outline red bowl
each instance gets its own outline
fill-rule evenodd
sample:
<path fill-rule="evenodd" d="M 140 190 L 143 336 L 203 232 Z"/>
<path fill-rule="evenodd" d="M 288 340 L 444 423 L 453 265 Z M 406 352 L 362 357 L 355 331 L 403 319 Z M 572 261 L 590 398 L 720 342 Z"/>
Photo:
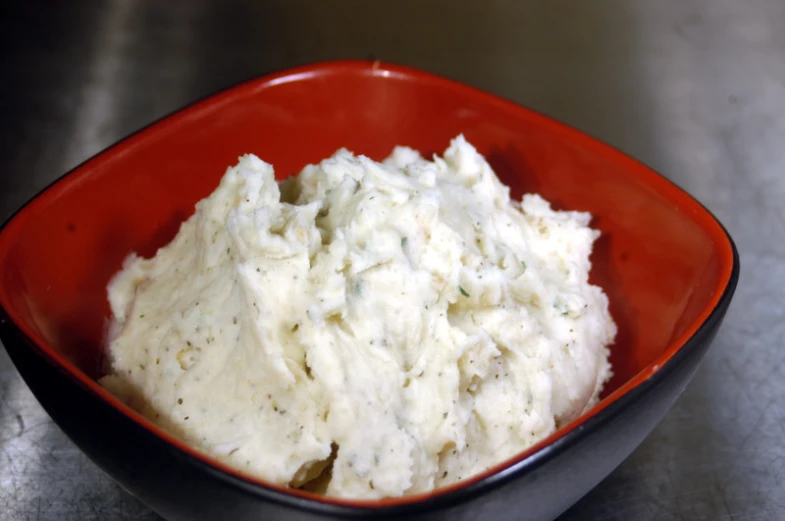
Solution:
<path fill-rule="evenodd" d="M 0 337 L 24 380 L 51 417 L 92 460 L 127 489 L 165 517 L 173 519 L 254 519 L 279 516 L 301 519 L 345 518 L 370 515 L 412 518 L 479 518 L 551 519 L 570 506 L 615 468 L 650 432 L 684 388 L 714 336 L 734 292 L 739 272 L 738 256 L 731 238 L 716 219 L 689 195 L 642 164 L 584 134 L 527 109 L 452 81 L 408 68 L 375 62 L 345 61 L 314 65 L 262 77 L 205 99 L 138 132 L 71 171 L 28 203 L 0 230 Z M 355 501 L 326 498 L 278 487 L 249 477 L 189 448 L 115 399 L 96 383 L 103 367 L 103 333 L 109 314 L 105 285 L 131 251 L 149 255 L 172 238 L 197 201 L 212 192 L 226 168 L 243 153 L 252 152 L 271 163 L 283 177 L 331 154 L 341 146 L 380 160 L 400 143 L 427 153 L 441 152 L 456 134 L 463 133 L 489 161 L 517 198 L 524 192 L 538 192 L 559 208 L 589 211 L 603 234 L 594 248 L 592 279 L 607 292 L 619 331 L 611 356 L 615 375 L 596 407 L 535 447 L 470 480 L 432 493 L 380 501 Z"/>

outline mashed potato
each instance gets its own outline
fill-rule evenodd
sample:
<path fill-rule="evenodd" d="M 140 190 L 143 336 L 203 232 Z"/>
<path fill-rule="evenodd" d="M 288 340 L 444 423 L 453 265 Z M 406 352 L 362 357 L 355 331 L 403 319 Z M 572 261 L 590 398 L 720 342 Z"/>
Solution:
<path fill-rule="evenodd" d="M 149 260 L 132 255 L 107 288 L 113 316 L 109 345 L 111 372 L 101 383 L 128 404 L 192 446 L 240 470 L 278 484 L 307 487 L 341 498 L 378 498 L 418 493 L 465 479 L 526 449 L 593 405 L 610 373 L 607 347 L 617 333 L 602 290 L 588 283 L 590 251 L 598 233 L 588 227 L 590 214 L 555 211 L 537 194 L 513 202 L 485 159 L 460 135 L 440 157 L 428 162 L 409 148 L 398 147 L 383 164 L 342 150 L 279 185 L 271 166 L 253 155 L 243 156 L 182 226 L 176 238 Z"/>

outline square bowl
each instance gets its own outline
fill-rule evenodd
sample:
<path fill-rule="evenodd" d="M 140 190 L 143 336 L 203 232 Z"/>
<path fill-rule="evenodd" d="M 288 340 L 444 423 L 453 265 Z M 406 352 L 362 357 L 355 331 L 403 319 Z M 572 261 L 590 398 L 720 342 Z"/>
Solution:
<path fill-rule="evenodd" d="M 82 451 L 126 489 L 168 519 L 342 519 L 364 517 L 451 519 L 554 519 L 620 464 L 655 426 L 687 384 L 722 321 L 738 280 L 739 262 L 733 241 L 718 221 L 688 194 L 640 163 L 582 133 L 525 108 L 459 83 L 410 68 L 370 61 L 340 61 L 312 65 L 259 78 L 207 98 L 157 122 L 85 162 L 39 194 L 6 223 L 0 232 L 0 338 L 19 372 L 45 410 Z M 595 245 L 591 281 L 605 289 L 619 332 L 610 352 L 614 375 L 597 406 L 534 447 L 480 475 L 432 493 L 377 501 L 357 501 L 328 498 L 269 484 L 232 469 L 187 446 L 117 400 L 96 383 L 105 366 L 103 340 L 109 314 L 106 284 L 132 250 L 148 257 L 174 236 L 181 222 L 193 213 L 195 203 L 213 191 L 226 168 L 248 151 L 273 164 L 281 178 L 344 147 L 380 161 L 397 145 L 408 145 L 427 155 L 440 151 L 460 132 L 485 156 L 516 199 L 526 192 L 538 192 L 557 208 L 590 211 L 602 236 Z"/>

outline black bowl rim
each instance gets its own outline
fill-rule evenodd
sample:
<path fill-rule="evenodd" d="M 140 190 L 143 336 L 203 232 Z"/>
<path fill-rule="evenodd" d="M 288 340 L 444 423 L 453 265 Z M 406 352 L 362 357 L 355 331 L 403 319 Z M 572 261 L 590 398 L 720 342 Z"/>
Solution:
<path fill-rule="evenodd" d="M 367 515 L 377 516 L 419 514 L 466 502 L 538 468 L 575 445 L 582 439 L 605 425 L 633 405 L 692 356 L 720 324 L 735 292 L 740 274 L 740 260 L 736 245 L 726 228 L 708 208 L 676 183 L 615 147 L 563 122 L 502 97 L 449 78 L 416 68 L 380 60 L 326 60 L 274 71 L 241 81 L 206 95 L 149 123 L 93 155 L 59 177 L 40 190 L 7 218 L 0 228 L 0 237 L 9 224 L 36 199 L 98 157 L 165 121 L 217 96 L 227 94 L 247 84 L 264 83 L 273 79 L 290 79 L 302 75 L 344 67 L 365 68 L 369 71 L 378 70 L 407 75 L 423 76 L 488 97 L 512 107 L 521 108 L 584 137 L 645 168 L 662 179 L 702 208 L 720 228 L 732 251 L 732 263 L 730 276 L 717 303 L 699 327 L 667 361 L 643 381 L 615 399 L 599 411 L 556 439 L 527 456 L 484 478 L 420 500 L 401 504 L 373 506 L 356 506 L 333 502 L 331 497 L 321 500 L 287 493 L 258 482 L 253 479 L 233 475 L 182 450 L 140 424 L 146 434 L 178 453 L 193 465 L 212 476 L 235 486 L 244 492 L 264 500 L 317 514 L 352 517 Z M 13 321 L 0 303 L 0 319 L 39 356 L 62 371 L 72 383 L 102 399 L 94 390 L 86 386 L 73 374 L 50 356 Z M 121 410 L 109 403 L 113 412 L 134 421 Z"/>

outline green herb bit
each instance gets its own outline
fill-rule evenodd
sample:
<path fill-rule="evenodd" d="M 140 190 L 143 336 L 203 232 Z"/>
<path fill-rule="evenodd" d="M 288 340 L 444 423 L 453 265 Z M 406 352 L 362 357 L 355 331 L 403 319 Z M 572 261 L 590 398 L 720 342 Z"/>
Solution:
<path fill-rule="evenodd" d="M 525 272 L 527 269 L 527 265 L 525 261 L 521 261 L 520 263 L 523 271 Z"/>
<path fill-rule="evenodd" d="M 461 294 L 465 297 L 470 297 L 470 295 L 463 287 L 459 285 L 458 288 Z"/>
<path fill-rule="evenodd" d="M 553 303 L 553 307 L 559 311 L 560 311 L 562 316 L 567 316 L 569 313 L 569 308 L 566 303 L 564 303 L 560 301 L 556 301 Z"/>
<path fill-rule="evenodd" d="M 402 237 L 400 242 L 401 246 L 402 247 L 406 247 L 406 246 L 408 242 L 408 237 Z"/>

